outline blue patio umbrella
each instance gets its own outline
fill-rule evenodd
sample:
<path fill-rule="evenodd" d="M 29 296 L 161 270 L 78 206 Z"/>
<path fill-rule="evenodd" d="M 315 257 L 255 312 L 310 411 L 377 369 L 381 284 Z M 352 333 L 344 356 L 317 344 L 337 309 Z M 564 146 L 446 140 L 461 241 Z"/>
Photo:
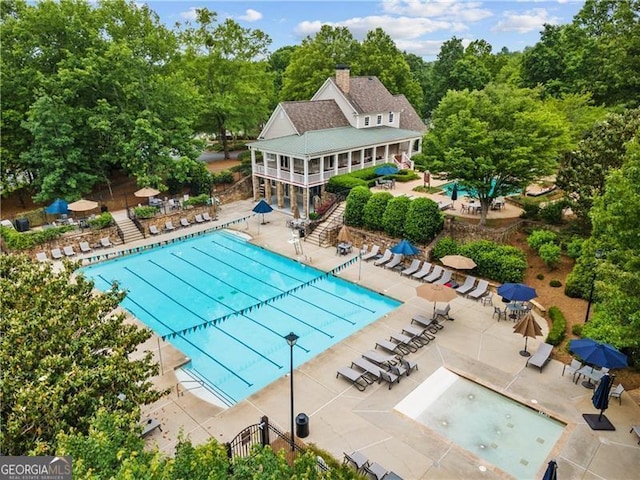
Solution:
<path fill-rule="evenodd" d="M 458 198 L 458 185 L 459 184 L 455 183 L 451 192 L 451 194 L 450 196 L 453 204 L 455 207 L 455 203 L 454 203 Z"/>
<path fill-rule="evenodd" d="M 45 213 L 55 215 L 62 214 L 69 214 L 68 206 L 68 202 L 62 199 L 57 198 L 54 202 L 45 208 Z"/>
<path fill-rule="evenodd" d="M 506 283 L 497 288 L 497 293 L 504 299 L 510 301 L 528 301 L 538 296 L 535 289 L 524 284 L 518 283 Z"/>
<path fill-rule="evenodd" d="M 273 211 L 273 208 L 263 199 L 261 199 L 259 203 L 253 208 L 253 212 L 257 213 L 258 214 L 262 214 L 262 224 L 266 223 L 265 222 L 264 219 L 264 215 L 265 213 L 269 213 Z"/>
<path fill-rule="evenodd" d="M 611 376 L 608 374 L 604 374 L 601 379 L 599 384 L 597 388 L 596 388 L 592 397 L 592 402 L 595 408 L 600 410 L 599 421 L 602 420 L 602 416 L 604 411 L 608 408 L 608 404 L 609 394 L 611 386 Z"/>
<path fill-rule="evenodd" d="M 376 175 L 390 175 L 398 173 L 398 169 L 396 167 L 390 166 L 386 166 L 380 167 L 375 170 Z"/>
<path fill-rule="evenodd" d="M 555 460 L 551 460 L 548 464 L 547 469 L 546 469 L 542 480 L 557 480 L 557 464 Z"/>
<path fill-rule="evenodd" d="M 609 344 L 598 342 L 589 338 L 572 340 L 569 345 L 569 351 L 578 356 L 586 363 L 600 367 L 611 368 L 623 368 L 628 366 L 627 356 Z"/>
<path fill-rule="evenodd" d="M 390 249 L 392 253 L 406 255 L 404 256 L 415 255 L 421 251 L 417 248 L 407 240 L 404 239 Z"/>

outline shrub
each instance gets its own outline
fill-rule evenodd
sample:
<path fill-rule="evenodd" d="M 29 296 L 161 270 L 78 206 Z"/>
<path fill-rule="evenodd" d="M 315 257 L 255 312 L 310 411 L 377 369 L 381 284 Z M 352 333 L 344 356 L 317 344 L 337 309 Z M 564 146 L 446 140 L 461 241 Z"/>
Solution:
<path fill-rule="evenodd" d="M 213 178 L 213 182 L 216 184 L 230 184 L 234 182 L 234 178 L 232 172 L 228 170 L 224 170 L 216 174 L 215 174 Z"/>
<path fill-rule="evenodd" d="M 548 243 L 541 245 L 538 252 L 540 257 L 545 263 L 551 269 L 555 268 L 559 262 L 561 257 L 561 247 L 555 244 L 551 243 Z"/>
<path fill-rule="evenodd" d="M 547 203 L 545 206 L 541 207 L 538 213 L 538 217 L 548 223 L 557 225 L 563 223 L 563 212 L 566 207 L 566 202 L 560 200 Z"/>
<path fill-rule="evenodd" d="M 186 200 L 183 201 L 183 206 L 198 206 L 205 205 L 209 204 L 210 200 L 210 198 L 208 194 L 207 193 L 203 193 L 203 194 L 196 196 L 191 197 Z"/>
<path fill-rule="evenodd" d="M 338 176 L 331 177 L 326 187 L 326 191 L 332 193 L 338 193 L 347 192 L 358 186 L 368 188 L 368 184 L 365 180 L 355 177 L 351 175 L 336 175 Z"/>
<path fill-rule="evenodd" d="M 103 213 L 89 220 L 88 221 L 89 226 L 93 229 L 99 230 L 110 226 L 114 223 L 113 218 L 110 212 L 103 212 Z"/>
<path fill-rule="evenodd" d="M 566 320 L 564 316 L 558 307 L 552 306 L 549 310 L 549 315 L 552 321 L 552 326 L 547 337 L 546 342 L 552 345 L 558 345 L 564 340 L 566 333 Z"/>
<path fill-rule="evenodd" d="M 364 208 L 363 221 L 365 228 L 376 231 L 383 230 L 383 218 L 388 202 L 394 197 L 388 192 L 378 192 L 371 196 Z"/>
<path fill-rule="evenodd" d="M 435 245 L 432 251 L 432 256 L 438 260 L 447 255 L 454 255 L 458 254 L 459 245 L 456 241 L 449 237 L 445 237 L 438 241 Z"/>
<path fill-rule="evenodd" d="M 27 250 L 39 245 L 52 241 L 58 238 L 65 232 L 73 230 L 76 227 L 69 225 L 54 227 L 36 231 L 20 232 L 12 228 L 0 226 L 0 235 L 9 249 L 14 250 Z"/>
<path fill-rule="evenodd" d="M 309 219 L 313 221 L 319 219 L 321 215 L 317 212 L 309 212 Z"/>
<path fill-rule="evenodd" d="M 520 282 L 524 279 L 524 274 L 527 268 L 526 256 L 523 251 L 515 247 L 502 245 L 486 240 L 479 240 L 462 245 L 459 249 L 458 253 L 473 259 L 477 263 L 476 271 L 478 275 L 487 278 L 503 283 L 508 282 Z"/>
<path fill-rule="evenodd" d="M 141 219 L 148 219 L 152 218 L 157 214 L 158 210 L 156 207 L 150 206 L 142 206 L 134 208 L 134 214 L 136 218 Z"/>
<path fill-rule="evenodd" d="M 538 204 L 528 201 L 524 201 L 522 204 L 523 211 L 520 216 L 521 218 L 528 219 L 533 219 L 537 218 L 540 208 Z"/>
<path fill-rule="evenodd" d="M 536 278 L 539 280 L 544 280 L 545 277 L 544 274 L 540 273 L 538 274 L 537 274 Z"/>
<path fill-rule="evenodd" d="M 573 324 L 571 329 L 572 333 L 573 334 L 580 337 L 582 336 L 583 326 L 585 325 L 581 324 Z"/>
<path fill-rule="evenodd" d="M 409 240 L 417 244 L 424 244 L 428 243 L 432 240 L 442 231 L 444 224 L 444 217 L 437 203 L 427 198 L 418 198 L 411 201 L 405 223 L 405 237 Z"/>
<path fill-rule="evenodd" d="M 569 257 L 573 259 L 577 259 L 581 255 L 582 251 L 582 247 L 585 240 L 579 237 L 574 237 L 567 245 L 566 250 Z"/>
<path fill-rule="evenodd" d="M 347 198 L 346 202 L 344 215 L 345 223 L 348 225 L 356 227 L 362 227 L 364 223 L 364 209 L 368 201 L 372 194 L 368 187 L 362 186 L 355 186 L 350 192 Z"/>
<path fill-rule="evenodd" d="M 538 252 L 542 245 L 549 243 L 555 243 L 557 239 L 557 234 L 549 230 L 539 229 L 533 231 L 527 238 L 527 242 L 530 247 Z"/>
<path fill-rule="evenodd" d="M 393 197 L 387 204 L 382 220 L 382 225 L 385 232 L 389 236 L 398 238 L 404 236 L 404 225 L 411 200 L 406 196 L 400 196 L 396 197 Z"/>
<path fill-rule="evenodd" d="M 556 279 L 554 279 L 549 282 L 549 285 L 554 288 L 558 288 L 562 286 L 562 282 Z"/>

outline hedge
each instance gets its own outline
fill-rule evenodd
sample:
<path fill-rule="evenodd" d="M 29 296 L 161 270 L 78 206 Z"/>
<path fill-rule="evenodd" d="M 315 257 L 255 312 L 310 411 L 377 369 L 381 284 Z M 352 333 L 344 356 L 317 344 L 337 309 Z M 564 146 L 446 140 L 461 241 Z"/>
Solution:
<path fill-rule="evenodd" d="M 389 192 L 377 192 L 372 195 L 367 202 L 364 208 L 363 223 L 365 227 L 371 230 L 383 230 L 383 217 L 390 200 L 394 198 Z"/>
<path fill-rule="evenodd" d="M 68 225 L 63 226 L 54 227 L 26 232 L 20 232 L 10 227 L 0 226 L 0 235 L 9 249 L 14 250 L 27 250 L 39 245 L 55 240 L 68 231 L 74 230 L 76 226 Z"/>
<path fill-rule="evenodd" d="M 346 201 L 344 216 L 344 220 L 347 225 L 358 227 L 362 227 L 364 223 L 364 209 L 368 201 L 372 194 L 368 187 L 363 186 L 359 186 L 352 189 L 347 198 Z"/>
<path fill-rule="evenodd" d="M 111 213 L 107 212 L 103 212 L 103 213 L 89 220 L 88 221 L 89 226 L 94 229 L 99 230 L 110 226 L 114 223 Z"/>
<path fill-rule="evenodd" d="M 382 223 L 385 233 L 391 237 L 400 238 L 404 236 L 404 225 L 411 200 L 406 196 L 398 196 L 393 198 L 388 202 L 382 218 Z"/>
<path fill-rule="evenodd" d="M 560 344 L 564 339 L 566 334 L 566 320 L 564 316 L 558 307 L 554 306 L 549 308 L 549 315 L 552 321 L 552 326 L 547 337 L 546 342 L 552 345 L 556 346 Z"/>
<path fill-rule="evenodd" d="M 149 219 L 154 217 L 158 212 L 158 208 L 153 206 L 141 206 L 134 208 L 134 214 L 136 218 L 141 219 Z"/>

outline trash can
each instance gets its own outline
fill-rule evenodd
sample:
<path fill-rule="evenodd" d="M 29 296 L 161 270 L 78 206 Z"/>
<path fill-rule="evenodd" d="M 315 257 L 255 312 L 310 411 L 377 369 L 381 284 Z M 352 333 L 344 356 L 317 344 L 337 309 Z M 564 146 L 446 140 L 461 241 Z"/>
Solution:
<path fill-rule="evenodd" d="M 296 436 L 299 438 L 306 438 L 309 434 L 309 419 L 307 415 L 303 413 L 299 413 L 296 418 Z"/>
<path fill-rule="evenodd" d="M 25 232 L 30 230 L 30 224 L 28 219 L 26 218 L 16 218 L 15 221 L 15 229 L 20 232 Z"/>

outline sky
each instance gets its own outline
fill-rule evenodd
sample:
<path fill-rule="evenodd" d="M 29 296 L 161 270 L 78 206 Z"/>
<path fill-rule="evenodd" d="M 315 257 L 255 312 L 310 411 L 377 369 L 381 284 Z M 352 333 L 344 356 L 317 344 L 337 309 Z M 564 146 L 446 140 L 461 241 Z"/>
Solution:
<path fill-rule="evenodd" d="M 204 7 L 217 13 L 219 22 L 231 18 L 245 28 L 263 30 L 272 40 L 271 51 L 284 46 L 300 44 L 303 38 L 314 35 L 324 24 L 347 27 L 355 38 L 361 41 L 368 31 L 380 27 L 392 38 L 399 49 L 422 57 L 427 61 L 435 60 L 443 42 L 455 36 L 467 44 L 472 40 L 483 39 L 492 44 L 494 53 L 506 47 L 511 51 L 519 51 L 538 42 L 544 24 L 569 24 L 584 4 L 584 0 L 356 0 L 347 1 L 327 0 L 304 0 L 290 1 L 268 0 L 249 1 L 239 0 L 214 1 L 202 0 L 150 0 L 143 2 L 156 12 L 167 26 L 173 27 L 175 23 L 195 19 L 195 10 Z"/>

